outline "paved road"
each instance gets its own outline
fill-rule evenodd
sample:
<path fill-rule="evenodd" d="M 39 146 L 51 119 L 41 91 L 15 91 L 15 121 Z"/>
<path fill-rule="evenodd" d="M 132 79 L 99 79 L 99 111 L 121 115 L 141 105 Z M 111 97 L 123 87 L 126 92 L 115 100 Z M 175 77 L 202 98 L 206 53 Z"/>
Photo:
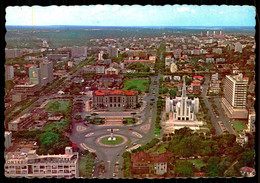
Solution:
<path fill-rule="evenodd" d="M 123 163 L 123 159 L 121 156 L 126 150 L 126 146 L 131 147 L 133 146 L 133 143 L 135 143 L 143 145 L 150 141 L 155 137 L 154 132 L 154 124 L 156 116 L 156 112 L 157 108 L 156 103 L 159 89 L 159 79 L 160 75 L 151 78 L 151 83 L 149 92 L 143 99 L 147 104 L 145 109 L 139 114 L 136 115 L 141 117 L 143 123 L 131 126 L 112 126 L 113 129 L 118 129 L 114 132 L 115 136 L 117 134 L 123 135 L 129 139 L 127 143 L 122 146 L 116 147 L 106 147 L 100 146 L 96 144 L 96 139 L 101 136 L 110 134 L 109 129 L 111 129 L 111 126 L 106 126 L 88 125 L 86 130 L 80 131 L 82 132 L 77 131 L 76 126 L 80 125 L 85 126 L 83 123 L 73 123 L 73 128 L 71 136 L 71 140 L 79 144 L 84 143 L 88 147 L 95 150 L 95 152 L 100 162 L 102 159 L 105 163 L 106 172 L 99 177 L 105 178 L 109 178 L 113 177 L 115 161 L 119 161 L 119 167 L 122 168 Z M 140 127 L 144 125 L 148 125 L 151 117 L 150 127 L 149 131 L 141 130 Z M 123 177 L 123 172 L 119 170 L 118 177 Z M 158 84 L 155 87 L 153 84 L 156 79 Z M 153 97 L 155 100 L 151 106 L 150 104 Z M 96 172 L 95 175 L 100 176 Z M 89 136 L 86 134 L 92 134 Z M 89 137 L 84 137 L 87 135 Z"/>
<path fill-rule="evenodd" d="M 219 112 L 219 118 L 217 118 L 212 109 L 211 104 L 206 96 L 207 91 L 210 80 L 209 76 L 207 75 L 205 75 L 205 82 L 203 86 L 202 95 L 204 101 L 206 105 L 209 110 L 209 113 L 211 117 L 211 121 L 213 126 L 214 126 L 216 130 L 216 134 L 221 134 L 223 133 L 219 125 L 218 126 L 218 121 L 222 121 L 229 132 L 234 134 L 235 133 L 231 126 L 231 124 L 229 122 L 230 119 L 225 115 L 225 113 L 222 108 L 220 102 L 221 98 L 219 98 L 215 97 L 214 100 L 215 103 L 218 109 L 217 109 Z"/>

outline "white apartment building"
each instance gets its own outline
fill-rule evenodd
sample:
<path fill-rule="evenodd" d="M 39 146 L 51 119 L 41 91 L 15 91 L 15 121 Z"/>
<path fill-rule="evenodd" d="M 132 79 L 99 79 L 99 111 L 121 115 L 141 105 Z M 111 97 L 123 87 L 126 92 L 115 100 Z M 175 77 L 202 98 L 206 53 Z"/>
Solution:
<path fill-rule="evenodd" d="M 79 176 L 79 160 L 78 153 L 73 152 L 71 147 L 65 147 L 65 154 L 59 155 L 37 155 L 35 150 L 25 149 L 18 152 L 10 152 L 6 154 L 5 159 L 5 177 L 18 177 L 35 178 L 33 177 L 42 178 L 49 178 L 53 177 L 58 178 L 73 178 Z"/>
<path fill-rule="evenodd" d="M 225 81 L 224 93 L 224 97 L 222 98 L 222 102 L 227 113 L 230 118 L 247 118 L 248 116 L 248 112 L 246 108 L 247 90 L 248 82 L 248 78 L 243 78 L 243 77 L 242 73 L 238 75 L 227 75 Z"/>

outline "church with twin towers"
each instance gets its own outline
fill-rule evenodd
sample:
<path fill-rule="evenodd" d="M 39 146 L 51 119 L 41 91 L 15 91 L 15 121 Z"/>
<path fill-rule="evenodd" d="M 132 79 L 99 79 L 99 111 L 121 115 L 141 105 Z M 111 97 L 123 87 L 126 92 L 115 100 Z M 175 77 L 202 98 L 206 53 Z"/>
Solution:
<path fill-rule="evenodd" d="M 183 82 L 182 93 L 181 97 L 177 97 L 174 99 L 166 98 L 166 113 L 171 113 L 169 114 L 173 116 L 169 116 L 174 120 L 181 121 L 195 121 L 196 119 L 196 115 L 194 114 L 198 113 L 199 109 L 199 99 L 197 98 L 191 99 L 190 100 L 186 94 L 186 86 L 185 77 L 183 77 Z"/>

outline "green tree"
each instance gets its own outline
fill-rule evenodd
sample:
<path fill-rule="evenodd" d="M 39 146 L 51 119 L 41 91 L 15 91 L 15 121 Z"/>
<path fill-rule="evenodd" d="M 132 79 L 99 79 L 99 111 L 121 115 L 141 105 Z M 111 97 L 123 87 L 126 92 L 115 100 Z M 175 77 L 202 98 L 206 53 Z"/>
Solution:
<path fill-rule="evenodd" d="M 222 170 L 221 172 L 221 167 L 219 166 L 220 158 L 216 156 L 212 156 L 214 157 L 210 157 L 207 162 L 206 169 L 206 173 L 207 173 L 209 177 L 216 177 L 221 176 Z"/>
<path fill-rule="evenodd" d="M 170 97 L 175 97 L 177 95 L 177 91 L 179 90 L 176 89 L 172 89 L 168 92 L 170 93 Z"/>
<path fill-rule="evenodd" d="M 193 169 L 193 165 L 190 162 L 186 161 L 178 161 L 176 164 L 176 168 L 175 170 L 176 176 L 181 177 L 192 177 L 194 173 Z"/>
<path fill-rule="evenodd" d="M 102 59 L 108 59 L 108 53 L 104 53 L 102 57 L 104 58 Z"/>

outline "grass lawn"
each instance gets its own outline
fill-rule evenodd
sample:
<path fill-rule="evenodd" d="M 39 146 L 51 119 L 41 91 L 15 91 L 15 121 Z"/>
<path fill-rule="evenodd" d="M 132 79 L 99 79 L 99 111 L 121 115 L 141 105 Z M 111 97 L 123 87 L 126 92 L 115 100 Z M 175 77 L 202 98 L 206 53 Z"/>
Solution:
<path fill-rule="evenodd" d="M 162 143 L 164 144 L 157 145 L 149 149 L 147 152 L 154 154 L 160 154 L 166 152 L 166 148 L 168 147 L 168 143 Z"/>
<path fill-rule="evenodd" d="M 246 122 L 244 121 L 234 121 L 233 124 L 233 126 L 235 130 L 237 133 L 241 133 L 243 130 L 247 128 Z"/>
<path fill-rule="evenodd" d="M 57 122 L 51 122 L 46 124 L 43 128 L 44 131 L 51 131 L 55 128 L 58 128 L 56 129 L 60 130 L 65 126 L 67 125 L 68 121 L 67 119 L 62 119 L 61 121 Z"/>
<path fill-rule="evenodd" d="M 155 128 L 155 135 L 159 135 L 160 133 L 160 129 L 159 128 Z"/>
<path fill-rule="evenodd" d="M 108 145 L 115 145 L 119 144 L 123 142 L 123 138 L 118 136 L 113 136 L 117 138 L 116 139 L 115 141 L 108 141 L 108 137 L 105 137 L 101 139 L 101 143 Z"/>
<path fill-rule="evenodd" d="M 53 112 L 64 112 L 66 111 L 68 106 L 69 106 L 69 101 L 60 101 L 56 100 L 58 101 L 51 101 L 45 106 L 45 110 Z"/>
<path fill-rule="evenodd" d="M 203 159 L 194 159 L 190 160 L 186 160 L 189 161 L 187 162 L 194 163 L 196 168 L 201 168 L 207 165 L 206 164 L 206 163 L 203 162 Z"/>
<path fill-rule="evenodd" d="M 92 169 L 94 165 L 94 160 L 95 162 L 94 157 L 90 154 L 86 155 L 88 156 L 81 156 L 79 159 L 79 176 L 82 177 L 91 178 L 92 176 Z"/>
<path fill-rule="evenodd" d="M 148 87 L 149 86 L 148 81 L 147 79 L 129 79 L 131 80 L 126 80 L 124 83 L 124 90 L 138 90 L 138 89 L 143 92 L 145 92 Z"/>
<path fill-rule="evenodd" d="M 137 119 L 133 118 L 124 118 L 123 122 L 125 119 L 125 123 L 124 121 L 123 124 L 128 125 L 135 124 L 137 121 Z"/>
<path fill-rule="evenodd" d="M 159 154 L 166 152 L 166 148 L 168 147 L 168 143 L 163 144 L 159 145 L 159 147 L 157 147 L 157 148 L 154 152 L 154 153 Z"/>

